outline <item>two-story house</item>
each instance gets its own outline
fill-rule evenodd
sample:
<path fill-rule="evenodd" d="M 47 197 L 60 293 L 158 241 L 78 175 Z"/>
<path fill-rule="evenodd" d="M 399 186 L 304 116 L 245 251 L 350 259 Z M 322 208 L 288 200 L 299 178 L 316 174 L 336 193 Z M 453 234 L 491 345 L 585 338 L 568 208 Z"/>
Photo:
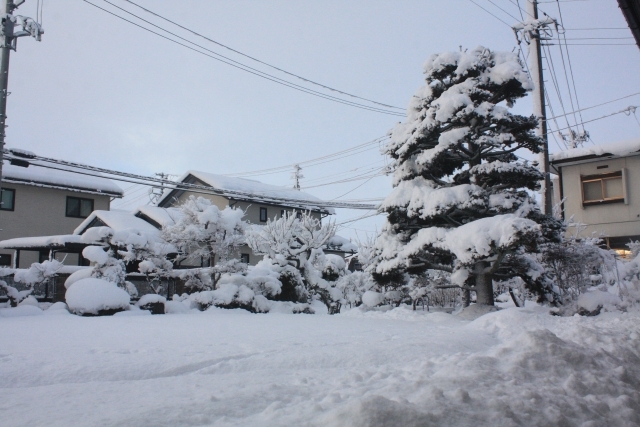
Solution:
<path fill-rule="evenodd" d="M 7 164 L 3 164 L 0 212 L 0 241 L 16 238 L 70 234 L 95 210 L 109 210 L 111 201 L 115 198 L 121 198 L 124 194 L 122 189 L 109 179 L 75 173 L 69 168 L 58 170 L 38 166 L 38 162 L 32 161 L 30 167 L 23 167 Z M 48 251 L 17 251 L 6 249 L 0 249 L 0 265 L 25 268 L 48 257 Z M 79 261 L 77 253 L 67 255 L 65 263 L 77 265 Z"/>
<path fill-rule="evenodd" d="M 631 240 L 640 240 L 640 139 L 573 149 L 555 153 L 550 156 L 550 162 L 552 169 L 558 176 L 555 200 L 563 200 L 562 207 L 563 217 L 567 220 L 572 218 L 575 223 L 582 224 L 580 232 L 582 236 L 602 237 L 609 248 L 616 250 L 621 254 L 625 254 L 629 248 L 625 245 Z M 576 229 L 569 229 L 568 233 L 575 233 Z"/>

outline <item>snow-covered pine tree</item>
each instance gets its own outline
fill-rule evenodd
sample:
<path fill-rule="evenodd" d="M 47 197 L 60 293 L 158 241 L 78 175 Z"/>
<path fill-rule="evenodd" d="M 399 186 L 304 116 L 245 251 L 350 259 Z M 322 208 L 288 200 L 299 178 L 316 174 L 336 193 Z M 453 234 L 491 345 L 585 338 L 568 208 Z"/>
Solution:
<path fill-rule="evenodd" d="M 394 161 L 393 191 L 380 206 L 388 215 L 387 222 L 376 243 L 379 257 L 374 275 L 379 283 L 402 280 L 404 274 L 419 274 L 428 269 L 449 271 L 453 284 L 475 291 L 480 304 L 493 305 L 492 279 L 520 275 L 539 296 L 551 291 L 532 254 L 542 241 L 559 238 L 560 223 L 542 214 L 527 190 L 537 190 L 543 176 L 539 170 L 516 156 L 516 151 L 524 149 L 537 154 L 542 150 L 542 139 L 532 134 L 538 122 L 534 116 L 526 117 L 510 113 L 507 109 L 534 87 L 515 53 L 495 52 L 479 46 L 473 50 L 432 55 L 425 64 L 426 85 L 418 90 L 409 104 L 407 121 L 394 127 L 386 152 Z"/>

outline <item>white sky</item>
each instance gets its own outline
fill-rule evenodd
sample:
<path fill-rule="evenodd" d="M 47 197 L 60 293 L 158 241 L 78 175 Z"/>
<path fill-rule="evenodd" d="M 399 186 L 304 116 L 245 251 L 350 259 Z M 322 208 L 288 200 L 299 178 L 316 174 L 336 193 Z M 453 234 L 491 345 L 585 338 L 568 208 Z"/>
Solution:
<path fill-rule="evenodd" d="M 155 36 L 78 0 L 45 0 L 43 18 L 45 33 L 41 44 L 27 38 L 19 39 L 17 53 L 12 53 L 10 70 L 7 145 L 32 150 L 39 154 L 144 174 L 166 172 L 178 175 L 189 169 L 228 174 L 280 166 L 318 157 L 381 137 L 402 118 L 361 110 L 297 92 L 238 70 Z M 512 50 L 516 44 L 512 29 L 467 0 L 428 0 L 272 1 L 136 0 L 139 4 L 238 50 L 323 84 L 385 103 L 405 107 L 415 90 L 422 84 L 422 63 L 432 53 L 480 45 L 496 50 Z M 584 108 L 639 91 L 640 53 L 635 45 L 616 46 L 569 46 L 579 104 Z M 565 28 L 628 27 L 615 0 L 562 1 L 561 5 Z M 304 169 L 303 187 L 348 178 L 385 163 L 375 148 L 362 154 Z M 390 179 L 383 176 L 361 181 L 312 188 L 307 191 L 322 198 L 358 199 L 383 197 L 391 191 Z M 619 115 L 585 125 L 596 144 L 639 137 L 640 126 L 632 116 Z M 158 20 L 120 0 L 110 1 L 224 55 L 301 84 Z M 640 103 L 640 95 L 582 113 L 585 121 Z M 373 231 L 383 223 L 382 216 L 351 223 L 339 233 L 348 237 Z M 567 31 L 567 37 L 632 37 L 629 29 L 598 31 Z M 551 47 L 566 111 L 571 110 L 557 45 Z M 133 187 L 126 204 L 114 203 L 129 208 L 148 202 L 146 191 Z M 276 185 L 292 185 L 288 171 L 254 178 Z M 511 25 L 515 20 L 487 0 L 475 1 Z M 514 0 L 492 0 L 497 5 L 517 18 L 521 17 Z M 37 0 L 28 0 L 16 13 L 35 17 Z M 367 212 L 340 210 L 336 218 L 339 223 Z M 632 39 L 609 40 L 573 40 L 568 43 L 633 43 Z M 530 101 L 526 98 L 515 107 L 518 113 L 531 114 Z M 559 17 L 555 2 L 539 5 L 552 16 Z M 560 105 L 549 81 L 548 87 L 556 114 L 560 114 Z M 102 7 L 117 11 L 102 0 L 89 0 Z M 551 139 L 551 151 L 559 149 Z"/>

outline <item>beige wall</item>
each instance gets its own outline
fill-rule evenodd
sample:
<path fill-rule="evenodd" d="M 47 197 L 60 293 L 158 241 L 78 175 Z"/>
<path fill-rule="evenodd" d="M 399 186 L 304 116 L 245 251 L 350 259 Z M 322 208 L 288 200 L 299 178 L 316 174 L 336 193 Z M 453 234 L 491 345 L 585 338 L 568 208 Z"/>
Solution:
<path fill-rule="evenodd" d="M 574 221 L 585 224 L 586 228 L 581 234 L 582 236 L 601 235 L 608 237 L 630 236 L 640 234 L 640 156 L 631 156 L 626 158 L 612 159 L 562 167 L 562 181 L 563 195 L 565 199 L 564 206 L 565 220 L 573 216 Z M 582 197 L 581 176 L 617 172 L 626 168 L 626 203 L 611 203 L 599 205 L 582 206 Z M 575 233 L 575 229 L 569 229 L 567 233 Z M 605 166 L 609 167 L 598 169 L 598 166 Z"/>
<path fill-rule="evenodd" d="M 94 199 L 94 210 L 110 210 L 110 197 L 27 185 L 3 183 L 3 188 L 15 189 L 15 196 L 14 211 L 0 210 L 0 240 L 22 237 L 46 236 L 51 235 L 70 234 L 85 219 L 66 217 L 66 196 Z M 34 262 L 38 262 L 38 252 L 21 251 L 20 258 L 20 267 L 27 267 Z M 77 264 L 77 255 L 69 255 L 64 264 Z M 14 251 L 0 250 L 1 254 L 10 254 L 13 261 Z M 58 258 L 62 259 L 63 255 L 61 253 Z"/>

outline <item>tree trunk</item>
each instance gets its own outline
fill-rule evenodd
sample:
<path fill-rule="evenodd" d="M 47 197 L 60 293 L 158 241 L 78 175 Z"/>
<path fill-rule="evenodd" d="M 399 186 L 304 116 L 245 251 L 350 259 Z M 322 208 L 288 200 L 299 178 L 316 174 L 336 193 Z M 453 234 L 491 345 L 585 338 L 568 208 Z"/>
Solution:
<path fill-rule="evenodd" d="M 468 307 L 470 304 L 471 300 L 471 296 L 470 291 L 469 289 L 464 289 L 464 287 L 461 291 L 462 293 L 462 306 L 464 307 Z"/>
<path fill-rule="evenodd" d="M 491 273 L 484 272 L 476 275 L 475 285 L 476 295 L 476 303 L 486 305 L 494 305 L 493 290 L 493 281 Z"/>

